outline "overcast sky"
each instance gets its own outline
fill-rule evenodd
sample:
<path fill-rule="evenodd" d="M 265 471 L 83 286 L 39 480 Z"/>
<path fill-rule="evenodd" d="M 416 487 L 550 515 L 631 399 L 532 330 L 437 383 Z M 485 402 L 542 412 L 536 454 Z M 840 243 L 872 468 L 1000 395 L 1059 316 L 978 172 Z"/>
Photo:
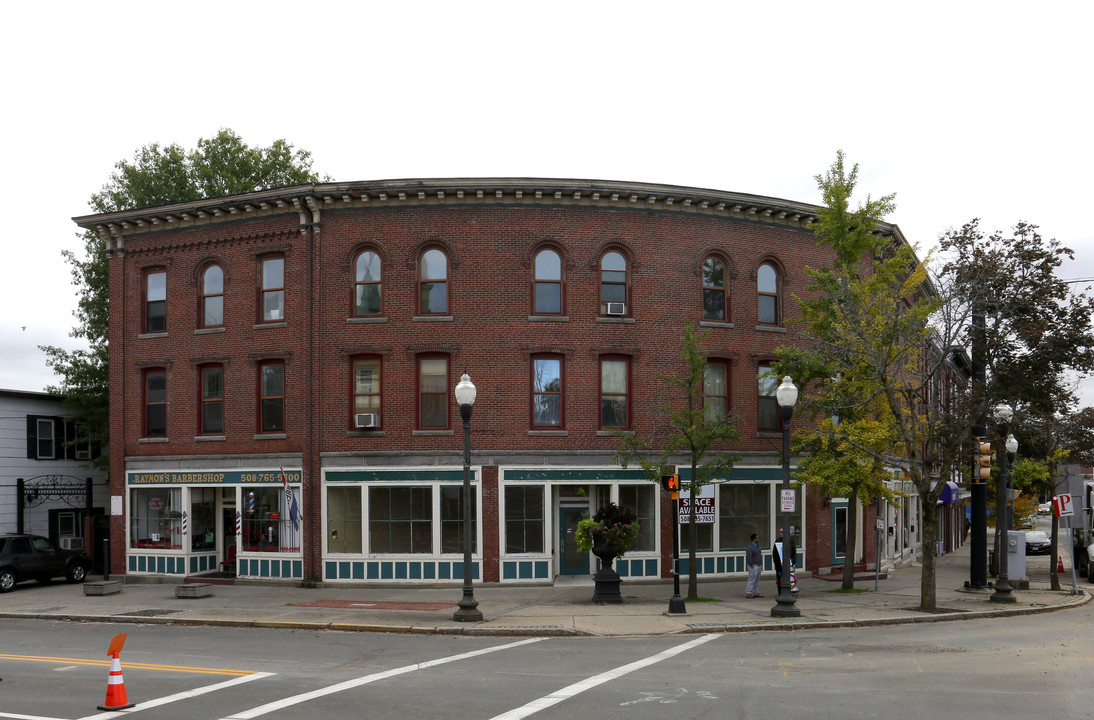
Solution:
<path fill-rule="evenodd" d="M 923 253 L 946 230 L 979 216 L 982 228 L 1007 230 L 1023 219 L 1076 250 L 1076 260 L 1060 273 L 1067 278 L 1094 277 L 1094 231 L 1089 220 L 1094 152 L 1091 111 L 1094 3 L 868 2 L 723 2 L 373 3 L 219 2 L 12 3 L 6 6 L 0 45 L 5 101 L 3 191 L 10 223 L 0 269 L 0 389 L 39 390 L 56 381 L 38 345 L 70 345 L 76 295 L 62 249 L 82 250 L 71 217 L 89 213 L 88 197 L 106 182 L 115 164 L 148 143 L 193 145 L 227 127 L 255 146 L 281 138 L 312 152 L 316 171 L 338 181 L 408 178 L 511 176 L 643 181 L 742 192 L 819 204 L 815 176 L 828 168 L 840 148 L 859 166 L 861 196 L 896 193 L 896 211 L 889 217 Z"/>

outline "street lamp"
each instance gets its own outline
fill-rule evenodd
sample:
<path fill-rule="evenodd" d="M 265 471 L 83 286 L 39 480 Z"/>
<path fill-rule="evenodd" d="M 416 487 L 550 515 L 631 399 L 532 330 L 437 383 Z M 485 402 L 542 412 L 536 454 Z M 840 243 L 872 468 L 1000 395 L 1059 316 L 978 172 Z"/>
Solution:
<path fill-rule="evenodd" d="M 796 508 L 789 510 L 785 509 L 781 500 L 782 516 L 782 556 L 781 560 L 782 578 L 776 604 L 771 610 L 771 617 L 798 617 L 801 613 L 795 604 L 796 600 L 792 592 L 791 574 L 794 570 L 794 562 L 791 556 L 792 539 L 790 531 L 790 515 Z M 794 496 L 790 487 L 790 422 L 798 395 L 798 390 L 789 376 L 785 376 L 776 390 L 776 399 L 781 412 L 783 439 L 783 468 L 782 497 L 790 496 L 792 505 Z"/>
<path fill-rule="evenodd" d="M 1017 451 L 1017 442 L 1009 432 L 1009 424 L 1013 416 L 1013 409 L 1008 405 L 1002 403 L 994 407 L 993 414 L 999 426 L 999 436 L 1008 436 L 999 453 L 1000 470 L 997 485 L 996 530 L 998 553 L 998 574 L 993 595 L 989 599 L 994 602 L 1009 603 L 1016 602 L 1008 577 L 1008 545 L 1009 535 L 1006 524 L 1008 460 L 1007 455 Z"/>
<path fill-rule="evenodd" d="M 470 422 L 472 409 L 478 391 L 465 372 L 454 390 L 455 399 L 459 406 L 463 429 L 463 594 L 453 615 L 454 621 L 482 621 L 483 616 L 473 595 L 472 580 L 473 569 L 472 560 L 472 512 L 473 504 L 470 477 Z"/>

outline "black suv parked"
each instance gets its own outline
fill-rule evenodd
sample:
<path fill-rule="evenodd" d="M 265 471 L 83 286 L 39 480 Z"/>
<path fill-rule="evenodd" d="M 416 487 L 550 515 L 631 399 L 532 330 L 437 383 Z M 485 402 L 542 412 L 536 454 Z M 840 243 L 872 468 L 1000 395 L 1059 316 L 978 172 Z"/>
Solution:
<path fill-rule="evenodd" d="M 63 575 L 69 583 L 83 582 L 91 563 L 84 552 L 59 549 L 49 538 L 24 534 L 0 534 L 0 593 L 10 592 L 18 582 L 34 579 L 44 583 Z"/>

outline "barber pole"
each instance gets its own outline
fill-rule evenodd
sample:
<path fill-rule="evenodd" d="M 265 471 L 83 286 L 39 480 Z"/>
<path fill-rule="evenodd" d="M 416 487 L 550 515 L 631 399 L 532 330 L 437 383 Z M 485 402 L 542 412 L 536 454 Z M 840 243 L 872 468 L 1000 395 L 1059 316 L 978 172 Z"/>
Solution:
<path fill-rule="evenodd" d="M 235 518 L 235 533 L 237 537 L 242 536 L 242 516 L 240 512 L 237 512 Z"/>
<path fill-rule="evenodd" d="M 188 535 L 188 515 L 185 511 L 182 514 L 182 535 Z"/>

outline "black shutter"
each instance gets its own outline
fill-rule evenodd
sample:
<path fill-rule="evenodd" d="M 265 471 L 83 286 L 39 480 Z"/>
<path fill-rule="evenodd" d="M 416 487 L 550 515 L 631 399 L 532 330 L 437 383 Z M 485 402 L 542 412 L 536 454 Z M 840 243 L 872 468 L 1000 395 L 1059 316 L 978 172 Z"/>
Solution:
<path fill-rule="evenodd" d="M 37 459 L 37 424 L 38 416 L 28 415 L 26 419 L 27 423 L 27 457 L 30 459 Z"/>

